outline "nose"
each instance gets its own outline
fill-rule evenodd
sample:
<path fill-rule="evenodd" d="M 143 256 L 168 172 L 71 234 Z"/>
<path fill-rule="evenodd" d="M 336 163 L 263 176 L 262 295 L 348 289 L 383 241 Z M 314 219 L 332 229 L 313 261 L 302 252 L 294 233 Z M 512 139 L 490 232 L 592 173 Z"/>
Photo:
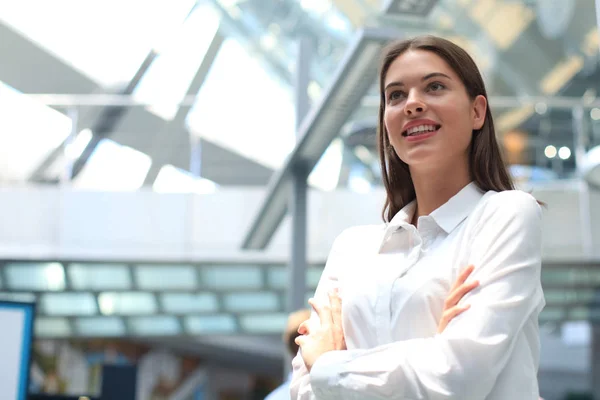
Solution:
<path fill-rule="evenodd" d="M 404 111 L 407 116 L 414 116 L 415 114 L 419 114 L 424 112 L 426 108 L 425 104 L 415 91 L 412 91 L 409 95 L 405 103 Z"/>

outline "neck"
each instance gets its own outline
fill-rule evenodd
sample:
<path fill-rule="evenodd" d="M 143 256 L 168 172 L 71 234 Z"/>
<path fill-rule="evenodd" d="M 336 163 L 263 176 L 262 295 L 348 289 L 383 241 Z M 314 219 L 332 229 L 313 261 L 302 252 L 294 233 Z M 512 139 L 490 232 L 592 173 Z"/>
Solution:
<path fill-rule="evenodd" d="M 415 168 L 411 168 L 411 175 L 415 190 L 417 206 L 413 218 L 413 223 L 417 221 L 418 217 L 428 215 L 435 210 L 444 204 L 468 184 L 471 180 L 468 165 L 464 164 L 460 167 L 445 168 L 443 173 L 440 169 L 422 170 L 418 170 Z"/>

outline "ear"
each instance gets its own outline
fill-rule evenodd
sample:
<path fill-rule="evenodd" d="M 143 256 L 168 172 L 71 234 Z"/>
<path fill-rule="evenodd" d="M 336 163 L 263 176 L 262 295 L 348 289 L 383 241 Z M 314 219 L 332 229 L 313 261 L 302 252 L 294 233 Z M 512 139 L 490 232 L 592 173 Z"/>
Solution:
<path fill-rule="evenodd" d="M 473 110 L 473 130 L 478 130 L 482 128 L 485 121 L 486 114 L 487 110 L 487 99 L 482 95 L 478 95 L 473 102 L 472 108 Z"/>

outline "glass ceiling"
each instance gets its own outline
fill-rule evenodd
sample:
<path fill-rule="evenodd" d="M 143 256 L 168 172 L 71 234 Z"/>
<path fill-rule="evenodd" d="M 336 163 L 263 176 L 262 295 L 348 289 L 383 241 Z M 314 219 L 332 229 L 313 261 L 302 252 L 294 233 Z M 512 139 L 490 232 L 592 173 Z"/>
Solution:
<path fill-rule="evenodd" d="M 48 51 L 56 55 L 103 86 L 111 86 L 128 82 L 151 49 L 163 43 L 181 24 L 194 4 L 195 0 L 179 0 L 175 2 L 167 2 L 160 0 L 129 0 L 125 2 L 114 0 L 98 2 L 83 2 L 75 0 L 58 0 L 50 2 L 41 2 L 34 0 L 24 0 L 16 2 L 0 2 L 0 21 L 20 32 Z"/>
<path fill-rule="evenodd" d="M 385 14 L 380 9 L 384 1 L 292 0 L 269 2 L 254 0 L 184 0 L 170 3 L 159 0 L 118 2 L 114 0 L 91 5 L 72 0 L 39 3 L 28 0 L 0 5 L 0 22 L 9 26 L 99 84 L 98 93 L 111 92 L 129 82 L 152 49 L 158 54 L 133 90 L 134 99 L 147 105 L 146 110 L 166 121 L 172 120 L 182 99 L 189 108 L 184 124 L 194 137 L 200 137 L 270 170 L 279 168 L 295 145 L 294 80 L 299 37 L 312 39 L 313 51 L 308 92 L 314 105 L 331 82 L 354 34 L 360 27 L 392 28 L 407 35 L 433 33 L 445 36 L 468 49 L 482 69 L 491 95 L 525 99 L 534 96 L 566 96 L 593 101 L 600 90 L 599 41 L 593 0 L 573 2 L 477 0 L 396 0 Z M 575 176 L 572 110 L 545 105 L 524 106 L 517 103 L 494 107 L 496 123 L 515 175 L 526 180 L 551 180 Z M 4 140 L 0 180 L 12 182 L 25 181 L 53 150 L 61 146 L 70 131 L 70 119 L 21 95 L 7 84 L 0 86 L 0 103 L 13 111 L 2 125 L 0 140 Z M 357 139 L 343 129 L 310 177 L 310 185 L 327 191 L 343 185 L 359 192 L 367 191 L 379 181 L 372 135 Z M 104 190 L 135 190 L 142 185 L 156 155 L 146 154 L 146 149 L 125 147 L 107 137 L 98 147 L 74 183 L 76 187 Z M 155 191 L 177 190 L 195 181 L 193 191 L 214 190 L 219 183 L 175 169 L 180 186 L 154 181 Z M 374 123 L 379 100 L 376 87 L 365 96 L 348 123 Z M 585 115 L 589 138 L 588 148 L 600 143 L 600 109 L 592 109 Z M 190 84 L 205 60 L 209 65 L 198 93 L 189 92 Z M 224 39 L 213 59 L 206 51 L 217 36 Z M 173 165 L 163 165 L 159 177 L 173 175 Z M 49 163 L 54 174 L 64 168 L 64 162 Z M 72 159 L 80 156 L 82 146 L 70 149 Z M 144 114 L 138 122 L 145 126 L 151 118 Z M 105 160 L 116 160 L 109 168 Z"/>
<path fill-rule="evenodd" d="M 285 311 L 287 280 L 286 266 L 279 264 L 267 263 L 245 264 L 215 264 L 195 263 L 177 264 L 62 262 L 8 262 L 3 264 L 0 285 L 0 299 L 31 302 L 37 301 L 36 334 L 41 337 L 99 337 L 128 335 L 153 336 L 197 335 L 202 334 L 279 334 L 285 325 L 286 315 Z M 600 318 L 590 306 L 596 299 L 596 291 L 600 283 L 600 271 L 596 265 L 561 266 L 552 264 L 542 268 L 542 279 L 547 305 L 540 318 L 540 322 L 559 323 L 567 321 L 583 321 Z M 313 295 L 322 271 L 322 263 L 307 268 L 307 288 L 306 299 Z"/>

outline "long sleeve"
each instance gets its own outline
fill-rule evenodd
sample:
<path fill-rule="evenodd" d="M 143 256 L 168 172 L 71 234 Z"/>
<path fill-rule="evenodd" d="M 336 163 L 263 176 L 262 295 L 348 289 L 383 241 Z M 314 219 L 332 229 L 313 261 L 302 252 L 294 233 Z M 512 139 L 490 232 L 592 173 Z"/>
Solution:
<path fill-rule="evenodd" d="M 512 354 L 516 339 L 526 323 L 537 313 L 544 300 L 540 282 L 541 262 L 541 208 L 530 195 L 520 192 L 502 192 L 492 197 L 483 208 L 471 236 L 468 262 L 476 267 L 473 279 L 480 279 L 480 287 L 467 295 L 463 300 L 471 304 L 471 308 L 451 322 L 443 333 L 433 337 L 407 340 L 367 349 L 328 352 L 319 358 L 310 372 L 310 387 L 306 374 L 292 398 L 341 399 L 392 399 L 415 400 L 419 399 L 438 400 L 445 399 L 480 400 L 487 397 Z"/>
<path fill-rule="evenodd" d="M 328 292 L 332 289 L 338 286 L 339 276 L 338 270 L 341 265 L 343 254 L 341 243 L 351 228 L 341 233 L 335 240 L 328 255 L 327 261 L 315 292 L 314 298 L 321 302 L 328 301 Z M 312 391 L 309 372 L 305 365 L 301 355 L 301 350 L 292 361 L 293 373 L 290 387 L 292 399 L 313 399 Z M 313 310 L 311 314 L 311 320 L 318 324 L 318 316 Z"/>

